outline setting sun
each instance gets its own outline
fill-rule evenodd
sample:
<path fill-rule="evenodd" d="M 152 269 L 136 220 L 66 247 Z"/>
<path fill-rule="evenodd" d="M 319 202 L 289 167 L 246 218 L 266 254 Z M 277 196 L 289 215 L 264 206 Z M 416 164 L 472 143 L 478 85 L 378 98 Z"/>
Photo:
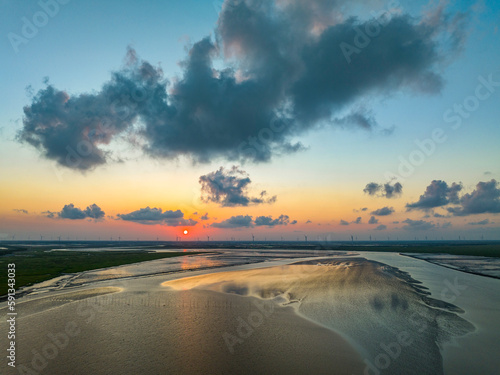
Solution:
<path fill-rule="evenodd" d="M 183 232 L 185 236 L 186 235 L 188 234 L 188 230 L 184 230 Z"/>

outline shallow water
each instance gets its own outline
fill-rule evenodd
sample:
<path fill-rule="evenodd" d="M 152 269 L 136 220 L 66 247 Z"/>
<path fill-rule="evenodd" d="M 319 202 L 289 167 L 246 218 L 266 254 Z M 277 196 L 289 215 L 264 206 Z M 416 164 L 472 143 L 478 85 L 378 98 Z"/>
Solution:
<path fill-rule="evenodd" d="M 412 343 L 401 349 L 382 374 L 413 374 L 438 373 L 453 374 L 494 373 L 500 366 L 498 358 L 500 330 L 497 317 L 500 310 L 499 280 L 469 274 L 393 253 L 358 253 L 364 258 L 378 262 L 358 263 L 355 253 L 314 251 L 221 250 L 217 253 L 159 260 L 72 275 L 57 282 L 38 285 L 38 292 L 19 299 L 18 363 L 31 366 L 35 350 L 39 353 L 52 342 L 49 336 L 63 333 L 68 323 L 74 322 L 80 330 L 53 359 L 46 359 L 47 365 L 39 374 L 99 374 L 282 373 L 344 373 L 349 374 L 376 373 L 367 365 L 384 365 L 385 353 L 406 337 L 403 332 L 411 334 Z M 276 308 L 270 317 L 265 316 L 248 337 L 241 338 L 238 332 L 242 320 L 247 322 L 260 311 L 255 302 L 271 302 Z M 456 296 L 450 295 L 448 282 L 454 283 L 456 278 L 463 288 Z M 161 285 L 170 279 L 183 286 L 175 292 Z M 328 263 L 314 258 L 337 254 L 337 261 Z M 242 340 L 228 345 L 225 332 Z M 1 348 L 5 346 L 6 334 L 0 337 Z M 1 319 L 0 330 L 5 333 L 6 323 Z M 1 303 L 0 314 L 6 313 Z M 303 264 L 288 265 L 299 261 Z"/>

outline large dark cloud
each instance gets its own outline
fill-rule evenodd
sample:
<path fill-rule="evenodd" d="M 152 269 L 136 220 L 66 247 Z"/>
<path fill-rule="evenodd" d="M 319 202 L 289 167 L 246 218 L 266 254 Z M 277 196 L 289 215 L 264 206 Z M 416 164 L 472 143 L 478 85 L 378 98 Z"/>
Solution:
<path fill-rule="evenodd" d="M 58 217 L 64 219 L 76 220 L 80 220 L 89 218 L 91 219 L 98 220 L 104 218 L 105 213 L 100 207 L 95 204 L 90 205 L 84 210 L 76 207 L 72 204 L 65 205 L 61 211 L 57 213 Z M 55 213 L 48 211 L 44 213 L 46 213 L 48 217 L 53 218 Z"/>
<path fill-rule="evenodd" d="M 255 226 L 266 226 L 270 227 L 279 226 L 285 226 L 289 224 L 290 223 L 290 219 L 288 215 L 280 215 L 278 218 L 274 219 L 270 216 L 262 216 L 256 217 L 255 222 L 254 220 Z"/>
<path fill-rule="evenodd" d="M 377 125 L 370 111 L 353 111 L 347 116 L 341 114 L 366 98 L 405 90 L 427 93 L 437 93 L 444 83 L 438 72 L 450 49 L 458 50 L 464 39 L 463 14 L 452 15 L 442 12 L 433 22 L 396 13 L 370 20 L 358 19 L 343 13 L 347 2 L 328 0 L 289 0 L 285 1 L 227 0 L 221 10 L 215 33 L 215 41 L 207 38 L 194 43 L 182 64 L 183 74 L 172 83 L 165 79 L 161 69 L 137 58 L 134 51 L 129 50 L 126 67 L 116 73 L 97 93 L 72 95 L 49 85 L 34 96 L 32 103 L 24 108 L 23 127 L 18 135 L 18 139 L 37 148 L 46 157 L 63 166 L 84 171 L 104 164 L 116 158 L 106 145 L 125 136 L 140 140 L 144 153 L 155 157 L 172 158 L 186 156 L 204 163 L 219 157 L 228 160 L 268 161 L 274 155 L 297 151 L 303 147 L 292 139 L 319 124 L 337 123 L 371 128 Z M 380 32 L 348 59 L 340 46 L 345 44 L 356 45 L 359 31 L 375 26 L 378 21 Z M 225 58 L 225 67 L 215 68 L 213 62 Z"/>
<path fill-rule="evenodd" d="M 408 210 L 416 209 L 427 210 L 438 207 L 446 206 L 451 203 L 458 203 L 459 200 L 458 195 L 463 188 L 461 184 L 453 183 L 450 187 L 445 181 L 439 180 L 433 180 L 424 193 L 417 202 L 407 204 L 406 206 Z"/>
<path fill-rule="evenodd" d="M 234 165 L 230 170 L 226 170 L 222 167 L 216 171 L 200 177 L 199 181 L 202 186 L 202 200 L 206 202 L 214 202 L 219 204 L 224 207 L 245 206 L 253 204 L 274 203 L 276 200 L 276 196 L 267 199 L 267 191 L 262 191 L 258 197 L 250 197 L 248 191 L 251 181 L 247 173 Z"/>
<path fill-rule="evenodd" d="M 212 227 L 224 229 L 246 228 L 253 227 L 254 223 L 253 224 L 253 219 L 251 216 L 245 215 L 247 216 L 240 215 L 238 216 L 234 216 L 228 219 L 218 223 L 214 223 L 213 222 Z"/>
<path fill-rule="evenodd" d="M 500 213 L 500 188 L 498 182 L 493 179 L 488 182 L 480 182 L 476 185 L 476 189 L 471 193 L 464 194 L 458 201 L 459 205 L 455 207 L 448 208 L 448 211 L 454 215 L 458 216 L 462 216 L 486 213 L 491 213 L 495 214 Z"/>
<path fill-rule="evenodd" d="M 164 211 L 160 208 L 152 208 L 148 207 L 137 210 L 127 214 L 119 214 L 117 215 L 121 220 L 134 222 L 142 224 L 160 224 L 173 227 L 184 226 L 193 226 L 197 224 L 197 222 L 191 219 L 185 219 L 181 210 L 171 211 L 173 210 Z"/>
<path fill-rule="evenodd" d="M 370 196 L 374 196 L 385 197 L 389 199 L 399 197 L 402 193 L 403 187 L 401 183 L 397 182 L 393 184 L 389 182 L 384 184 L 380 184 L 373 182 L 367 184 L 363 191 Z"/>

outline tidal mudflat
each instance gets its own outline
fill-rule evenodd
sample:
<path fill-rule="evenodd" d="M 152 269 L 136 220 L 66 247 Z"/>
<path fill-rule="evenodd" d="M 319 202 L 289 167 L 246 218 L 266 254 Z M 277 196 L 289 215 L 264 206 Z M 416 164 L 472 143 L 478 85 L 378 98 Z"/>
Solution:
<path fill-rule="evenodd" d="M 195 255 L 188 260 L 161 260 L 95 272 L 95 281 L 88 272 L 83 283 L 55 289 L 52 284 L 18 300 L 17 368 L 6 368 L 6 374 L 222 374 L 226 373 L 371 374 L 452 374 L 489 373 L 500 365 L 497 360 L 499 325 L 492 317 L 500 311 L 499 280 L 465 273 L 420 260 L 389 253 L 324 253 L 302 252 L 300 258 L 286 252 L 265 256 L 265 251 L 256 256 L 246 251 L 244 262 L 237 262 L 238 252 L 221 251 L 219 263 L 214 255 Z M 169 261 L 177 263 L 158 275 L 145 274 L 143 270 L 162 270 Z M 0 326 L 3 332 L 8 325 L 2 320 Z M 182 270 L 182 262 L 188 262 L 189 268 Z M 216 268 L 207 265 L 207 256 Z M 203 267 L 194 267 L 197 258 Z M 103 273 L 112 274 L 113 278 L 102 277 Z M 2 347 L 8 344 L 2 334 Z M 2 303 L 0 313 L 6 312 Z M 224 258 L 227 266 L 221 267 Z"/>

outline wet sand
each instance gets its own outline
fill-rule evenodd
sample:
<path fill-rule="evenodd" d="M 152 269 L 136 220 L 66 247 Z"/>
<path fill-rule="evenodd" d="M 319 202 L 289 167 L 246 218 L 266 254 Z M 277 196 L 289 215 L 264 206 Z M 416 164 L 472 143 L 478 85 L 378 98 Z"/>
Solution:
<path fill-rule="evenodd" d="M 299 315 L 343 335 L 363 358 L 370 374 L 379 371 L 396 374 L 444 374 L 442 357 L 440 347 L 457 337 L 473 332 L 475 328 L 471 323 L 459 316 L 464 311 L 453 304 L 431 298 L 428 291 L 406 273 L 381 263 L 359 258 L 335 258 L 296 263 L 286 266 L 257 270 L 223 273 L 188 278 L 167 282 L 162 285 L 179 290 L 205 290 L 271 300 L 283 306 L 293 306 Z"/>
<path fill-rule="evenodd" d="M 482 316 L 481 295 L 474 289 L 483 285 L 479 275 L 472 291 L 476 291 L 475 310 L 461 300 L 444 302 L 435 291 L 435 279 L 427 277 L 429 267 L 439 273 L 439 266 L 395 254 L 386 254 L 378 262 L 356 257 L 337 257 L 269 267 L 264 264 L 232 267 L 238 271 L 217 270 L 186 273 L 105 281 L 71 289 L 25 297 L 18 304 L 17 370 L 1 365 L 6 374 L 161 374 L 378 374 L 456 374 L 461 362 L 467 362 L 465 349 L 473 345 L 496 347 L 489 340 L 498 336 L 494 323 Z M 489 373 L 484 370 L 495 361 L 488 355 L 473 362 L 468 373 Z M 498 313 L 498 297 L 488 304 L 492 314 Z M 0 336 L 0 347 L 7 347 L 6 334 Z M 458 272 L 445 269 L 447 279 Z M 7 324 L 1 320 L 0 331 L 6 332 Z M 405 257 L 404 266 L 392 267 Z M 483 336 L 489 326 L 491 336 Z M 419 282 L 424 281 L 429 290 Z"/>
<path fill-rule="evenodd" d="M 125 292 L 90 298 L 67 304 L 42 312 L 38 311 L 39 300 L 30 302 L 23 308 L 27 317 L 19 321 L 18 369 L 33 370 L 42 374 L 107 374 L 248 374 L 263 373 L 329 374 L 334 373 L 343 374 L 362 373 L 362 361 L 353 348 L 338 335 L 296 315 L 291 307 L 280 307 L 254 299 L 205 291 L 191 291 L 173 292 L 158 290 L 150 292 L 131 290 Z"/>

